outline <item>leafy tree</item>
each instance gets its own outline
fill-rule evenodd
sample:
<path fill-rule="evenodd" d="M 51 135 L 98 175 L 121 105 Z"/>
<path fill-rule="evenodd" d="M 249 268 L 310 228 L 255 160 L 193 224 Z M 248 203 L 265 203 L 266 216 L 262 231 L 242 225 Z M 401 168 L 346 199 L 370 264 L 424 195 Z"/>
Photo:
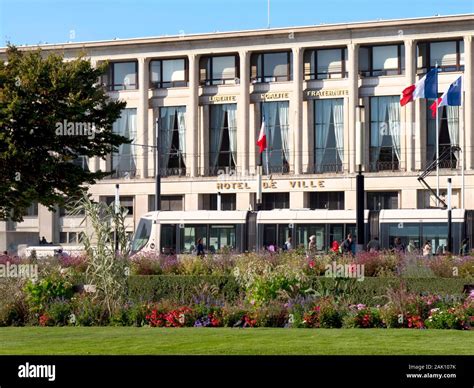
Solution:
<path fill-rule="evenodd" d="M 59 53 L 45 53 L 40 50 L 20 50 L 12 45 L 6 49 L 6 61 L 0 60 L 0 218 L 20 221 L 28 208 L 35 200 L 53 210 L 56 205 L 63 206 L 68 198 L 79 198 L 84 188 L 111 173 L 85 171 L 80 165 L 73 163 L 79 156 L 102 157 L 117 151 L 119 146 L 130 141 L 112 132 L 113 123 L 119 118 L 125 102 L 112 100 L 98 81 L 106 69 L 106 64 L 93 68 L 90 62 L 82 56 L 68 62 Z"/>

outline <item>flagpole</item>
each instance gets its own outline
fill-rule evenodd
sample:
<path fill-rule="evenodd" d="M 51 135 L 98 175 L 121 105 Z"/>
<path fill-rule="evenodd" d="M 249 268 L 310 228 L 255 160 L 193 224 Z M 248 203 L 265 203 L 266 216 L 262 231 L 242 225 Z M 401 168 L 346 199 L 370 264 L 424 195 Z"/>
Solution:
<path fill-rule="evenodd" d="M 465 155 L 465 125 L 464 108 L 462 104 L 462 100 L 460 108 L 461 112 L 460 117 L 462 117 L 463 126 L 462 137 L 462 141 L 461 158 L 462 168 L 461 172 L 462 176 L 461 197 L 461 209 L 464 209 L 465 203 L 464 204 L 465 184 Z M 461 92 L 462 94 L 462 89 Z"/>
<path fill-rule="evenodd" d="M 440 205 L 439 198 L 440 194 L 439 179 L 439 122 L 438 124 L 439 107 L 437 103 L 436 108 L 436 158 L 437 162 L 436 167 L 437 189 L 437 207 L 441 206 Z"/>
<path fill-rule="evenodd" d="M 439 110 L 439 106 L 437 102 L 436 104 L 436 161 L 437 159 L 436 167 L 437 187 L 437 207 L 441 206 L 440 205 L 439 196 L 440 196 L 439 177 L 439 124 L 438 120 Z M 438 70 L 438 63 L 436 63 L 436 73 Z M 436 96 L 436 103 L 438 100 L 438 96 Z M 438 76 L 438 74 L 435 75 Z"/>

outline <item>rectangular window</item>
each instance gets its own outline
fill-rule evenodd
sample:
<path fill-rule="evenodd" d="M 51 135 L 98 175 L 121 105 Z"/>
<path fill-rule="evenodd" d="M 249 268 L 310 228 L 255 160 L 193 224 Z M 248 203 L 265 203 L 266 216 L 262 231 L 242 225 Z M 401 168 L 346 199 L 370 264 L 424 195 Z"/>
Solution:
<path fill-rule="evenodd" d="M 310 192 L 309 201 L 311 209 L 317 209 L 340 210 L 344 210 L 344 192 Z"/>
<path fill-rule="evenodd" d="M 154 60 L 150 61 L 150 83 L 153 88 L 161 88 L 184 87 L 188 84 L 187 58 L 179 58 L 177 59 L 170 59 Z"/>
<path fill-rule="evenodd" d="M 212 85 L 235 84 L 239 74 L 238 61 L 238 56 L 234 55 L 227 55 L 229 56 L 224 56 L 202 57 L 200 61 L 200 81 L 202 85 Z"/>
<path fill-rule="evenodd" d="M 440 72 L 447 72 L 464 71 L 464 40 L 453 40 L 451 41 L 427 42 L 419 42 L 417 45 L 417 66 L 421 73 L 424 73 L 437 66 Z"/>
<path fill-rule="evenodd" d="M 161 211 L 183 211 L 183 195 L 161 195 Z M 155 211 L 155 195 L 148 195 L 148 211 Z"/>
<path fill-rule="evenodd" d="M 427 134 L 426 139 L 427 143 L 426 152 L 426 163 L 428 164 L 434 161 L 439 156 L 441 160 L 439 166 L 442 168 L 456 169 L 458 165 L 458 152 L 455 147 L 459 147 L 459 106 L 443 106 L 439 108 L 438 113 L 439 129 L 438 146 L 438 156 L 436 152 L 436 119 L 432 117 L 432 113 L 429 108 L 434 101 L 431 99 L 426 99 L 427 125 Z"/>
<path fill-rule="evenodd" d="M 180 251 L 183 253 L 192 253 L 196 248 L 199 239 L 202 239 L 202 244 L 204 245 L 204 249 L 207 250 L 207 225 L 185 225 L 185 227 L 180 229 L 181 236 L 180 240 L 181 244 Z"/>
<path fill-rule="evenodd" d="M 126 216 L 130 216 L 134 214 L 134 197 L 132 196 L 120 196 L 119 199 L 121 208 L 126 208 L 128 212 Z M 100 201 L 104 202 L 109 206 L 111 206 L 115 201 L 115 196 L 107 196 L 103 197 L 100 197 Z"/>
<path fill-rule="evenodd" d="M 395 209 L 398 209 L 398 191 L 392 192 L 367 192 L 367 209 L 370 210 Z"/>
<path fill-rule="evenodd" d="M 186 176 L 186 167 L 185 163 L 186 157 L 186 124 L 185 119 L 186 111 L 186 107 L 182 106 L 174 107 L 163 107 L 159 109 L 160 118 L 159 123 L 160 161 L 159 159 L 161 176 Z"/>
<path fill-rule="evenodd" d="M 374 172 L 385 170 L 398 170 L 401 150 L 400 141 L 400 111 L 399 96 L 388 96 L 384 97 L 370 97 L 370 115 L 371 119 L 370 136 L 370 171 Z"/>
<path fill-rule="evenodd" d="M 38 215 L 38 202 L 33 202 L 26 210 L 25 218 L 26 217 L 37 217 Z"/>
<path fill-rule="evenodd" d="M 262 155 L 262 160 L 263 168 L 266 174 L 273 173 L 289 173 L 290 150 L 289 117 L 289 101 L 279 101 L 277 102 L 267 102 L 261 103 L 261 121 L 265 121 L 265 130 L 267 146 L 267 150 Z M 260 134 L 257 131 L 257 136 Z"/>
<path fill-rule="evenodd" d="M 228 211 L 232 210 L 236 210 L 236 194 L 230 193 L 232 194 L 221 194 L 221 210 L 225 210 Z M 218 206 L 217 207 L 218 194 L 203 194 L 203 210 L 217 210 Z"/>
<path fill-rule="evenodd" d="M 112 154 L 112 169 L 114 172 L 111 176 L 115 178 L 128 177 L 133 177 L 137 174 L 136 165 L 136 150 L 133 142 L 136 137 L 137 113 L 137 109 L 133 108 L 127 108 L 121 111 L 121 116 L 113 125 L 113 131 L 114 133 L 125 137 L 133 141 L 131 142 L 133 143 L 120 145 L 118 152 Z"/>
<path fill-rule="evenodd" d="M 89 171 L 88 162 L 88 157 L 84 155 L 80 155 L 72 161 L 73 164 L 80 167 L 85 171 Z"/>
<path fill-rule="evenodd" d="M 332 49 L 327 49 L 309 50 L 305 51 L 304 58 L 305 80 L 320 79 L 347 78 L 347 48 L 334 48 Z"/>
<path fill-rule="evenodd" d="M 291 51 L 284 51 L 286 52 L 256 53 L 252 54 L 251 61 L 251 81 L 252 83 L 291 81 Z"/>
<path fill-rule="evenodd" d="M 235 225 L 210 225 L 209 247 L 209 252 L 212 253 L 218 252 L 220 250 L 225 248 L 234 249 L 236 248 L 236 229 Z"/>
<path fill-rule="evenodd" d="M 108 73 L 106 78 L 106 82 L 107 89 L 112 91 L 129 90 L 134 90 L 138 88 L 138 61 L 128 61 L 126 62 L 116 62 L 110 63 Z"/>
<path fill-rule="evenodd" d="M 300 224 L 296 226 L 296 241 L 299 246 L 303 245 L 307 249 L 309 242 L 311 236 L 316 236 L 316 251 L 322 251 L 327 249 L 326 245 L 325 247 L 326 241 L 325 235 L 326 233 L 324 225 Z"/>
<path fill-rule="evenodd" d="M 344 100 L 342 99 L 328 99 L 314 100 L 314 109 L 315 115 L 314 126 L 315 124 L 314 133 L 315 145 L 314 158 L 315 173 L 336 172 L 341 172 L 344 158 Z"/>
<path fill-rule="evenodd" d="M 215 175 L 222 171 L 232 170 L 235 169 L 237 158 L 237 104 L 218 104 L 210 106 L 210 129 L 209 148 L 210 152 L 209 159 L 209 175 Z"/>
<path fill-rule="evenodd" d="M 289 209 L 289 193 L 262 193 L 262 204 L 263 210 L 284 209 Z"/>
<path fill-rule="evenodd" d="M 404 45 L 400 44 L 395 45 L 372 46 L 366 47 L 361 47 L 359 51 L 359 66 L 361 75 L 367 77 L 393 75 L 399 75 L 404 73 L 404 61 L 405 63 L 404 54 Z"/>

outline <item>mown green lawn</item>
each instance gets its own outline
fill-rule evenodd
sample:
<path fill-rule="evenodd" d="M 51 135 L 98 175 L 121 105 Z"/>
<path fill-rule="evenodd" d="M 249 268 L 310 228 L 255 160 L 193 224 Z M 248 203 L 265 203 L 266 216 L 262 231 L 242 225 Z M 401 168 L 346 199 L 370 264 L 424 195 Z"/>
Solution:
<path fill-rule="evenodd" d="M 7 355 L 474 355 L 474 331 L 424 330 L 396 329 L 272 329 L 268 328 L 250 329 L 238 329 L 222 328 L 218 329 L 194 328 L 172 329 L 168 328 L 98 327 L 24 327 L 16 328 L 0 328 L 0 355 Z"/>

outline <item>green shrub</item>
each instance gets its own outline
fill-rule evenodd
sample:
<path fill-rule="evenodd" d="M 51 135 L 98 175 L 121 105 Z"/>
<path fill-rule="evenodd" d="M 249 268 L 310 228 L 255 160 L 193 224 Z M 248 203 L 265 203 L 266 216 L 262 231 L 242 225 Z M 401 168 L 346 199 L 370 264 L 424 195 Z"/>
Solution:
<path fill-rule="evenodd" d="M 69 324 L 72 312 L 72 307 L 70 301 L 62 299 L 59 299 L 51 301 L 43 312 L 48 316 L 50 321 L 49 324 L 53 326 L 64 326 Z"/>
<path fill-rule="evenodd" d="M 179 304 L 188 304 L 192 301 L 196 294 L 196 290 L 202 287 L 203 283 L 216 286 L 218 291 L 216 298 L 231 302 L 237 299 L 241 291 L 234 278 L 230 276 L 196 276 L 174 275 L 157 275 L 155 276 L 130 276 L 128 280 L 129 299 L 134 302 L 155 302 L 165 298 L 173 300 Z"/>
<path fill-rule="evenodd" d="M 69 280 L 66 279 L 60 274 L 53 272 L 44 278 L 36 282 L 29 280 L 24 289 L 26 295 L 26 299 L 33 313 L 39 313 L 43 311 L 49 303 L 58 298 L 70 299 L 73 294 L 73 287 Z"/>
<path fill-rule="evenodd" d="M 0 326 L 22 326 L 28 322 L 29 318 L 29 310 L 25 294 L 23 290 L 24 286 L 24 280 L 5 278 L 7 279 L 0 279 Z"/>
<path fill-rule="evenodd" d="M 71 321 L 76 325 L 83 326 L 96 326 L 107 325 L 109 322 L 109 317 L 108 310 L 98 301 L 89 295 L 85 294 L 82 294 L 77 296 L 72 299 L 73 311 L 73 317 Z"/>

